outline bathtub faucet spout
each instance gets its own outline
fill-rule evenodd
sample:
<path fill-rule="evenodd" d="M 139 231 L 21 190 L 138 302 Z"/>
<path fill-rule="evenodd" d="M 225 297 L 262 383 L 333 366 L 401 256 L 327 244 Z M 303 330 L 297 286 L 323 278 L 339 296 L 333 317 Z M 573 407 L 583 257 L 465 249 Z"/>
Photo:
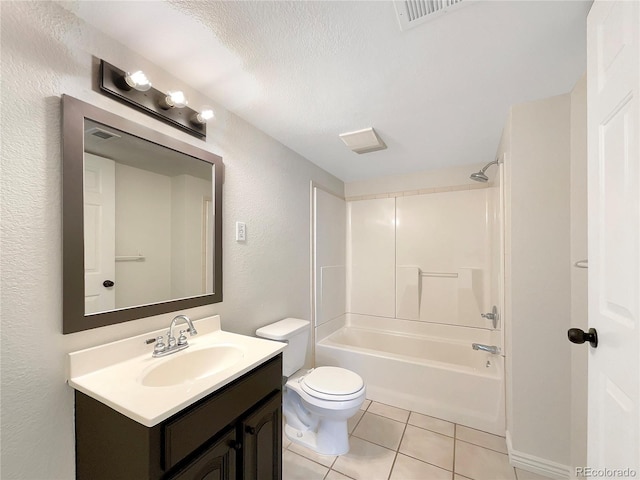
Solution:
<path fill-rule="evenodd" d="M 485 351 L 492 354 L 499 354 L 501 349 L 497 346 L 493 346 L 475 343 L 471 345 L 474 350 L 478 350 Z"/>

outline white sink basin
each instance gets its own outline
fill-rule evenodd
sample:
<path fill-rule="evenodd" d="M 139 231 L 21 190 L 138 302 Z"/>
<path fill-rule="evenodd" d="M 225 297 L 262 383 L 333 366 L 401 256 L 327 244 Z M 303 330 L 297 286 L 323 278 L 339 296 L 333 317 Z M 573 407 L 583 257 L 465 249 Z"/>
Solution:
<path fill-rule="evenodd" d="M 72 387 L 147 427 L 152 427 L 188 406 L 230 383 L 281 352 L 287 344 L 228 332 L 221 330 L 219 315 L 194 321 L 199 334 L 189 338 L 189 347 L 168 356 L 158 358 L 152 357 L 153 339 L 166 334 L 166 328 L 71 353 L 69 359 L 68 383 Z"/>
<path fill-rule="evenodd" d="M 231 345 L 217 345 L 191 351 L 188 349 L 178 352 L 167 358 L 157 365 L 150 368 L 142 374 L 138 381 L 143 385 L 149 387 L 166 387 L 200 380 L 226 369 L 240 361 L 244 356 L 241 349 Z"/>

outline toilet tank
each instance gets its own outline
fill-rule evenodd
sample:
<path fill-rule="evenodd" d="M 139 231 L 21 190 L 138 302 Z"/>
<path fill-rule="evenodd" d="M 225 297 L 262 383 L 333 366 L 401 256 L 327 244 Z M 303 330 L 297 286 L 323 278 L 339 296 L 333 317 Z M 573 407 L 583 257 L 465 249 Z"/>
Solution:
<path fill-rule="evenodd" d="M 304 366 L 309 336 L 309 321 L 293 318 L 287 318 L 277 322 L 267 325 L 256 330 L 256 335 L 260 337 L 272 340 L 284 342 L 288 344 L 283 353 L 283 375 L 289 377 L 298 370 Z"/>

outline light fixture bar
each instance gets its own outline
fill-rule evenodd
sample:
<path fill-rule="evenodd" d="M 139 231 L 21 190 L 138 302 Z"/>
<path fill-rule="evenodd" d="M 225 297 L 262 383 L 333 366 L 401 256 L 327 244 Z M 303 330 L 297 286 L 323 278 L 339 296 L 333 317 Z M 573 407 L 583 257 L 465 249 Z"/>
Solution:
<path fill-rule="evenodd" d="M 180 108 L 163 108 L 161 104 L 168 94 L 152 87 L 145 91 L 140 91 L 133 88 L 128 90 L 121 87 L 123 80 L 128 73 L 100 59 L 99 87 L 102 92 L 134 107 L 192 135 L 202 139 L 206 139 L 206 123 L 200 123 L 191 121 L 200 113 L 187 106 Z"/>

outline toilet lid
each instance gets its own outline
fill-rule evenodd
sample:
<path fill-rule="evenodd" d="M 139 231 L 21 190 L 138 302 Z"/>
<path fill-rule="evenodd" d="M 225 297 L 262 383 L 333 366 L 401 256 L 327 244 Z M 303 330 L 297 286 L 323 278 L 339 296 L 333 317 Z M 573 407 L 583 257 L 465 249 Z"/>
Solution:
<path fill-rule="evenodd" d="M 337 367 L 324 366 L 315 369 L 303 377 L 301 384 L 302 389 L 311 395 L 321 398 L 339 401 L 342 400 L 348 400 L 357 397 L 364 388 L 364 383 L 361 377 L 357 374 L 349 370 Z"/>

